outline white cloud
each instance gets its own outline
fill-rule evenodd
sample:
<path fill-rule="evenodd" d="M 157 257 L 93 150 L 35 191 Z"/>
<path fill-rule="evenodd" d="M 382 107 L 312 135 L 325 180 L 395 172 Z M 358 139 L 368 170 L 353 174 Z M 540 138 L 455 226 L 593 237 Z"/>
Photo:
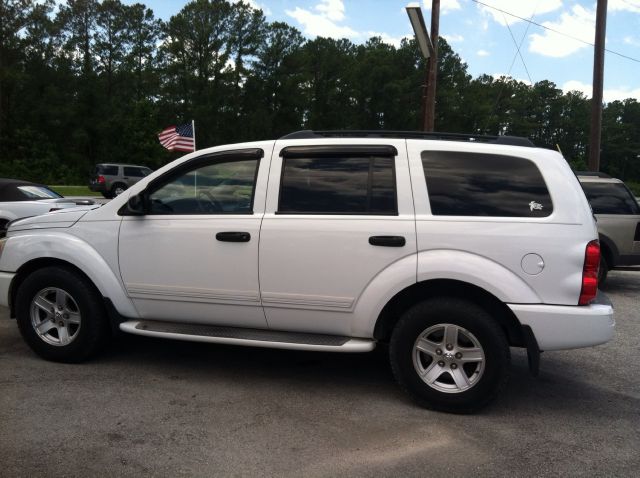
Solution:
<path fill-rule="evenodd" d="M 442 36 L 447 42 L 451 44 L 454 43 L 459 43 L 464 41 L 464 37 L 462 35 L 456 34 L 452 34 L 454 35 L 442 35 Z"/>
<path fill-rule="evenodd" d="M 320 14 L 332 21 L 342 21 L 345 17 L 344 13 L 345 9 L 344 5 L 343 0 L 321 0 L 321 3 L 317 4 L 314 9 L 321 13 Z"/>
<path fill-rule="evenodd" d="M 544 26 L 582 40 L 588 43 L 592 43 L 595 35 L 595 10 L 590 10 L 578 5 L 574 5 L 570 12 L 564 12 L 558 21 L 554 22 L 543 22 Z M 529 51 L 546 56 L 559 58 L 568 56 L 589 45 L 549 30 L 545 30 L 542 34 L 535 33 L 530 36 L 531 42 L 529 46 Z"/>
<path fill-rule="evenodd" d="M 456 0 L 441 0 L 440 5 L 440 14 L 446 14 L 452 11 L 459 10 L 461 9 L 460 1 Z M 429 0 L 424 0 L 424 8 L 429 11 L 431 10 L 432 2 Z"/>
<path fill-rule="evenodd" d="M 243 2 L 247 4 L 251 7 L 257 10 L 262 10 L 265 16 L 266 15 L 270 15 L 272 14 L 271 10 L 267 7 L 262 5 L 255 0 L 230 0 L 233 4 L 238 3 L 242 1 Z"/>
<path fill-rule="evenodd" d="M 390 44 L 399 49 L 402 39 L 410 39 L 414 36 L 411 34 L 399 37 L 394 37 L 386 33 L 377 32 L 373 31 L 368 31 L 360 35 L 364 38 L 368 39 L 372 37 L 380 37 L 384 43 Z"/>
<path fill-rule="evenodd" d="M 384 43 L 399 47 L 403 38 L 412 38 L 414 35 L 408 35 L 395 37 L 383 32 L 369 31 L 357 31 L 342 23 L 346 18 L 345 13 L 345 9 L 343 0 L 321 0 L 311 9 L 305 9 L 297 7 L 293 10 L 285 10 L 285 13 L 296 20 L 302 27 L 303 33 L 312 37 L 322 36 L 336 39 L 347 38 L 353 40 L 367 40 L 372 37 L 380 37 Z"/>
<path fill-rule="evenodd" d="M 529 86 L 532 86 L 532 82 L 527 79 L 515 78 L 510 75 L 509 75 L 502 73 L 495 73 L 491 75 L 495 81 L 502 79 L 508 81 L 508 80 L 512 80 L 523 83 Z"/>
<path fill-rule="evenodd" d="M 624 44 L 640 47 L 640 39 L 635 38 L 631 36 L 626 36 L 623 41 Z"/>
<path fill-rule="evenodd" d="M 481 49 L 476 52 L 477 56 L 484 57 L 486 57 L 490 55 L 490 53 L 488 51 Z"/>
<path fill-rule="evenodd" d="M 562 7 L 562 0 L 521 0 L 517 1 L 509 0 L 483 0 L 483 3 L 491 7 L 483 5 L 477 4 L 479 9 L 501 25 L 505 26 L 520 22 L 520 19 L 502 12 L 499 9 L 522 18 L 528 19 L 533 15 L 540 15 L 554 11 Z"/>
<path fill-rule="evenodd" d="M 608 11 L 626 11 L 636 13 L 640 13 L 640 0 L 609 0 L 607 8 Z"/>
<path fill-rule="evenodd" d="M 604 89 L 603 94 L 603 99 L 605 103 L 607 103 L 618 100 L 622 101 L 629 98 L 634 98 L 640 101 L 640 88 L 633 89 L 622 87 L 614 88 Z M 586 96 L 590 98 L 592 95 L 592 85 L 581 82 L 577 80 L 571 80 L 563 84 L 562 89 L 565 93 L 572 91 L 577 91 L 581 92 Z"/>
<path fill-rule="evenodd" d="M 313 37 L 318 36 L 334 38 L 338 39 L 343 38 L 352 38 L 360 36 L 358 32 L 347 26 L 337 24 L 345 19 L 344 10 L 344 4 L 342 0 L 322 0 L 313 8 L 316 12 L 297 7 L 293 10 L 285 10 L 285 13 L 296 20 L 303 28 L 303 33 Z"/>

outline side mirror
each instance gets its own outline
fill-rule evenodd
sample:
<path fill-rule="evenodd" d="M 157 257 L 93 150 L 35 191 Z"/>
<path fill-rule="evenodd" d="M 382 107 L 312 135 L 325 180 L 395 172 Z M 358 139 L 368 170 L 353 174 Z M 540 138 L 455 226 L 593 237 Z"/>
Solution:
<path fill-rule="evenodd" d="M 124 215 L 141 216 L 146 214 L 146 203 L 144 195 L 144 192 L 134 195 L 129 198 L 125 208 L 124 209 Z"/>

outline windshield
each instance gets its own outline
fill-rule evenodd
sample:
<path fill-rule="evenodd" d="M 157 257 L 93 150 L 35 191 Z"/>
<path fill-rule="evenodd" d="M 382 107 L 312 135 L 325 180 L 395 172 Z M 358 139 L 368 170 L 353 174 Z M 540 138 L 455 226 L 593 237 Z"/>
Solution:
<path fill-rule="evenodd" d="M 62 196 L 47 188 L 42 186 L 18 186 L 17 188 L 26 198 L 35 200 L 42 199 L 52 199 L 61 198 Z"/>

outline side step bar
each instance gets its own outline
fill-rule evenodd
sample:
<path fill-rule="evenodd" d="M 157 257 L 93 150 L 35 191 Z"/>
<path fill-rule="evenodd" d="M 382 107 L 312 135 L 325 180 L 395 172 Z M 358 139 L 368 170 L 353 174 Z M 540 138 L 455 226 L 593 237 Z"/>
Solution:
<path fill-rule="evenodd" d="M 368 352 L 374 349 L 376 344 L 375 340 L 306 333 L 296 333 L 257 329 L 238 328 L 223 326 L 214 326 L 195 324 L 186 324 L 147 320 L 131 320 L 120 324 L 120 329 L 124 332 L 139 335 L 179 340 L 258 347 L 298 350 L 354 353 L 361 352 Z"/>

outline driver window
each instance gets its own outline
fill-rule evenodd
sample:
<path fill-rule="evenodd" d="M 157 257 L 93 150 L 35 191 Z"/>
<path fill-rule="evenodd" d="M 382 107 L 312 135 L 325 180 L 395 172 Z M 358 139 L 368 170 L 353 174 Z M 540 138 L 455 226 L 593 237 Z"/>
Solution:
<path fill-rule="evenodd" d="M 225 159 L 189 171 L 165 184 L 150 194 L 150 214 L 252 214 L 253 199 L 258 159 L 245 159 L 241 160 Z"/>

